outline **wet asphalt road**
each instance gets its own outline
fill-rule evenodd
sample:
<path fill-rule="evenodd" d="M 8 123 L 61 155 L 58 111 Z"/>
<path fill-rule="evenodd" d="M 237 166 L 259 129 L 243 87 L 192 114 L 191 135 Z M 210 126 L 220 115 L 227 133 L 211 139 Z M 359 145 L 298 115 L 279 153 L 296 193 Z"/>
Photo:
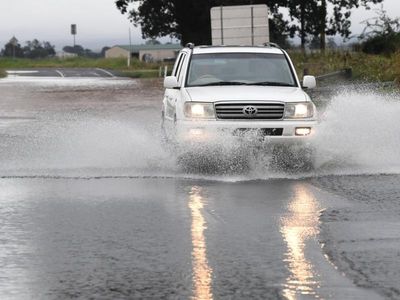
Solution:
<path fill-rule="evenodd" d="M 366 299 L 399 298 L 399 266 L 399 175 L 340 176 L 343 165 L 326 164 L 313 174 L 269 174 L 267 169 L 253 170 L 243 174 L 220 174 L 184 173 L 177 165 L 174 156 L 159 144 L 159 115 L 162 93 L 159 80 L 136 81 L 111 78 L 71 78 L 47 79 L 26 77 L 0 80 L 0 214 L 0 299 Z"/>
<path fill-rule="evenodd" d="M 39 68 L 35 69 L 34 68 L 28 69 L 7 70 L 7 74 L 11 77 L 16 76 L 26 76 L 42 78 L 45 77 L 62 77 L 60 78 L 69 77 L 76 77 L 81 78 L 83 77 L 112 78 L 117 76 L 113 71 L 100 68 L 60 68 L 56 69 L 52 68 Z"/>

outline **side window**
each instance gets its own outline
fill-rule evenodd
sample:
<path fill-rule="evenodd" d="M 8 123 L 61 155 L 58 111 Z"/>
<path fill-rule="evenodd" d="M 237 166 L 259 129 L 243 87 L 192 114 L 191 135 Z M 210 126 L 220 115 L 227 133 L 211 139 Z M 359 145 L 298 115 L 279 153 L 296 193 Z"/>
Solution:
<path fill-rule="evenodd" d="M 182 70 L 185 60 L 186 54 L 183 54 L 179 65 L 178 66 L 176 76 L 178 78 L 178 82 L 180 82 Z"/>
<path fill-rule="evenodd" d="M 183 55 L 185 54 L 181 53 L 176 60 L 172 74 L 172 76 L 177 76 L 177 71 L 178 71 L 180 64 L 181 66 L 182 58 L 185 56 Z"/>

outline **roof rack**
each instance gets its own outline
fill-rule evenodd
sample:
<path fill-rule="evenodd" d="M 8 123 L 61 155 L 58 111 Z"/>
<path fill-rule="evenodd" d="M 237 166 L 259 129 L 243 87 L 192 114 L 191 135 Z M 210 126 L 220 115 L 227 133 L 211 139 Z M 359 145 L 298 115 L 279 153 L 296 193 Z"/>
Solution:
<path fill-rule="evenodd" d="M 200 45 L 196 47 L 203 48 L 224 47 L 271 47 L 279 49 L 283 49 L 276 43 L 271 42 L 267 42 L 257 46 L 253 45 Z M 195 48 L 195 44 L 193 43 L 188 43 L 184 46 L 192 50 Z"/>
<path fill-rule="evenodd" d="M 263 44 L 263 46 L 268 47 L 272 47 L 281 49 L 281 48 L 278 44 L 271 42 L 267 42 Z"/>

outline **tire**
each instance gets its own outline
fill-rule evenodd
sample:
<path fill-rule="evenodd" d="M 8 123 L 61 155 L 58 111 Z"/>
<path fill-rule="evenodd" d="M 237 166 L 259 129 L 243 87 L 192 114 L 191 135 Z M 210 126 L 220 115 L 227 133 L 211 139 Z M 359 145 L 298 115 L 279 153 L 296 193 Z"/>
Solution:
<path fill-rule="evenodd" d="M 315 156 L 315 151 L 312 147 L 302 146 L 296 146 L 276 146 L 273 150 L 272 167 L 277 170 L 289 172 L 308 172 L 314 170 Z"/>

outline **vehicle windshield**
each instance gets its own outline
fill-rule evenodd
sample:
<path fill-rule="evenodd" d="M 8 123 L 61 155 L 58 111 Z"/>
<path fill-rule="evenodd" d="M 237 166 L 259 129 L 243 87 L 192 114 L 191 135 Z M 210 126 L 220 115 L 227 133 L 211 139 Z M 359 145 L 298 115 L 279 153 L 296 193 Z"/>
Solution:
<path fill-rule="evenodd" d="M 199 86 L 238 85 L 255 85 L 278 86 L 288 86 L 292 87 L 297 86 L 295 79 L 288 62 L 286 58 L 283 54 L 259 53 L 212 53 L 210 54 L 193 54 L 191 61 L 186 86 L 189 87 Z"/>

